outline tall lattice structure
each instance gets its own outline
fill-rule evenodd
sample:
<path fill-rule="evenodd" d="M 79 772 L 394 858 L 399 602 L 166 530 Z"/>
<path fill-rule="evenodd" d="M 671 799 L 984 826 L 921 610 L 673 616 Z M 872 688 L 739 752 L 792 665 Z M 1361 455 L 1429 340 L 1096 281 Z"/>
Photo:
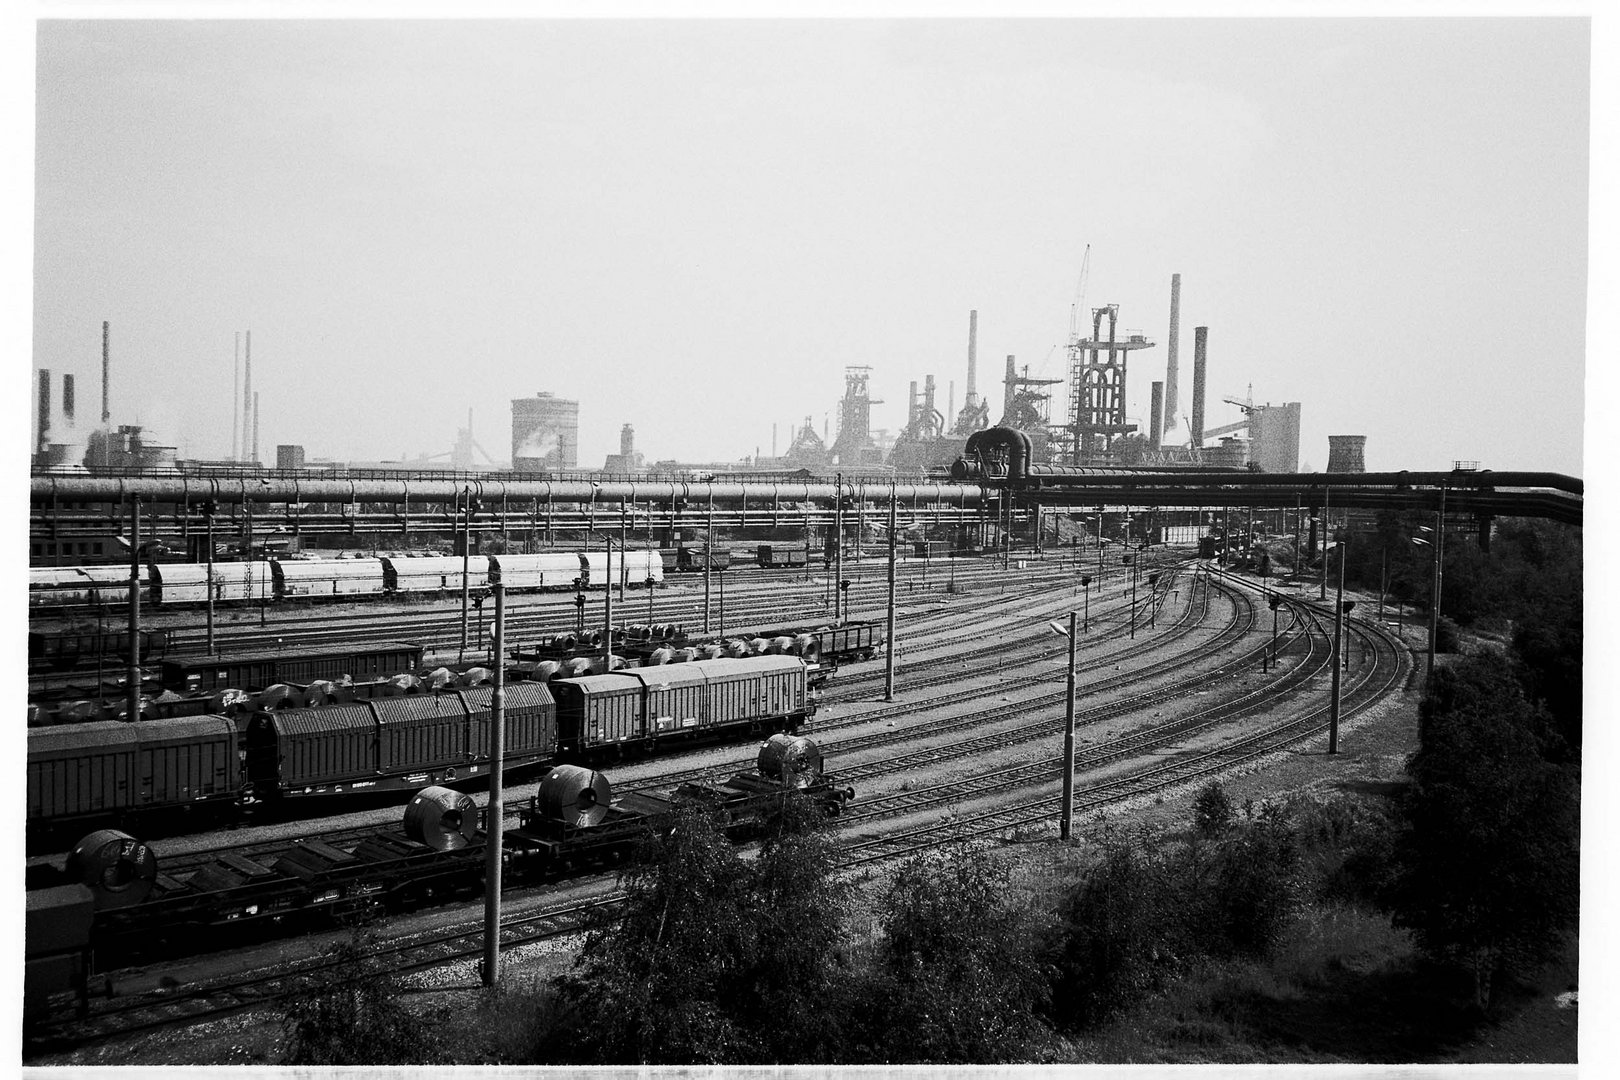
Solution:
<path fill-rule="evenodd" d="M 1138 332 L 1128 332 L 1124 341 L 1118 338 L 1118 304 L 1092 309 L 1093 329 L 1090 339 L 1071 340 L 1068 349 L 1070 363 L 1068 428 L 1072 439 L 1070 464 L 1078 467 L 1113 464 L 1115 440 L 1138 429 L 1126 420 L 1126 359 L 1130 351 L 1153 347 L 1154 343 Z M 1107 338 L 1103 338 L 1102 323 L 1107 318 Z"/>
<path fill-rule="evenodd" d="M 840 420 L 837 437 L 830 451 L 839 464 L 849 465 L 881 463 L 882 455 L 872 438 L 870 430 L 870 407 L 883 401 L 869 398 L 868 383 L 871 367 L 852 365 L 845 368 L 846 392 L 840 404 Z"/>

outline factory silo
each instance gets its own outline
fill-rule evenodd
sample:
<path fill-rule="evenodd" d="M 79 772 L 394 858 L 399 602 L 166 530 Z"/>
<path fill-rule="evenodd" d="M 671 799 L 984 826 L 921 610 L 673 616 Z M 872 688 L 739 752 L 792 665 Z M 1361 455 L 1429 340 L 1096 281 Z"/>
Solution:
<path fill-rule="evenodd" d="M 534 398 L 512 399 L 512 468 L 516 471 L 557 471 L 578 468 L 578 402 L 559 398 L 547 392 L 540 392 Z"/>

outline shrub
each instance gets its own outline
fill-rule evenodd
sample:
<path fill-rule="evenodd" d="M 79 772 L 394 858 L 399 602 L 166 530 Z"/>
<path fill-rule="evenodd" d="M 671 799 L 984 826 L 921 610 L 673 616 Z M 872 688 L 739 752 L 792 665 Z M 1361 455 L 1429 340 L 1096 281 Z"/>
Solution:
<path fill-rule="evenodd" d="M 1235 810 L 1228 796 L 1218 781 L 1211 781 L 1196 796 L 1194 807 L 1194 824 L 1199 835 L 1208 838 L 1219 836 L 1231 826 L 1235 818 Z"/>
<path fill-rule="evenodd" d="M 282 1026 L 287 1037 L 282 1064 L 295 1066 L 424 1065 L 447 1063 L 451 1058 L 430 1027 L 424 1024 L 400 1003 L 397 985 L 372 954 L 379 932 L 370 930 L 353 933 L 349 940 L 330 947 L 326 955 L 335 962 L 304 992 L 289 999 L 283 1007 Z"/>

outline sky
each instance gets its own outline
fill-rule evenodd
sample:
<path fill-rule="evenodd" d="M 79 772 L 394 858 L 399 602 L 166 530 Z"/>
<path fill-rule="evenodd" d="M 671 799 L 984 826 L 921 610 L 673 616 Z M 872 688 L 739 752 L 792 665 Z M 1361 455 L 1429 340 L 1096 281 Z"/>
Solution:
<path fill-rule="evenodd" d="M 349 20 L 44 19 L 35 24 L 32 367 L 76 375 L 81 426 L 99 415 L 101 321 L 112 324 L 111 414 L 198 458 L 230 453 L 235 334 L 251 329 L 263 459 L 280 443 L 302 444 L 311 458 L 370 459 L 448 453 L 471 409 L 476 441 L 498 461 L 510 456 L 510 400 L 546 391 L 580 402 L 580 466 L 600 467 L 628 422 L 647 460 L 738 461 L 787 449 L 793 424 L 835 422 L 845 365 L 870 365 L 874 428 L 903 427 L 909 383 L 935 375 L 939 410 L 964 402 L 969 311 L 978 311 L 978 385 L 998 418 L 1005 356 L 1045 377 L 1063 377 L 1071 308 L 1118 304 L 1120 325 L 1160 343 L 1129 360 L 1127 414 L 1146 426 L 1151 381 L 1164 378 L 1171 274 L 1181 274 L 1180 415 L 1190 412 L 1193 326 L 1209 326 L 1208 427 L 1240 418 L 1221 398 L 1302 403 L 1302 464 L 1325 468 L 1329 434 L 1365 434 L 1368 469 L 1448 469 L 1455 460 L 1581 475 L 1587 310 L 1590 23 L 1584 18 Z"/>

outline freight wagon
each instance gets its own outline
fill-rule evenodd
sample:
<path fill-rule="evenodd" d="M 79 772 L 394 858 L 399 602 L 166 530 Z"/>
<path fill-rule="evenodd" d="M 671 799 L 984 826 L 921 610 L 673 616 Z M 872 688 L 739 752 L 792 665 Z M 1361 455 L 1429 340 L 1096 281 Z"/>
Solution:
<path fill-rule="evenodd" d="M 118 962 L 184 954 L 250 936 L 267 936 L 338 919 L 410 908 L 481 890 L 484 878 L 486 832 L 480 809 L 469 795 L 436 786 L 418 792 L 404 812 L 404 828 L 382 829 L 340 846 L 317 839 L 290 841 L 278 850 L 247 856 L 231 853 L 191 871 L 165 870 L 147 844 L 111 830 L 86 838 L 71 854 L 64 869 L 29 874 L 29 907 L 54 913 L 55 920 L 29 918 L 26 948 L 28 957 L 73 956 L 80 962 L 30 972 L 36 995 L 83 989 L 83 962 L 92 947 L 97 961 Z M 561 765 L 547 774 L 503 834 L 506 881 L 536 880 L 585 866 L 610 865 L 626 857 L 653 832 L 669 828 L 672 813 L 682 804 L 702 806 L 717 817 L 729 838 L 746 839 L 777 820 L 792 795 L 802 798 L 828 816 L 836 816 L 855 793 L 824 772 L 820 751 L 808 740 L 777 735 L 759 749 L 757 767 L 719 784 L 687 784 L 666 796 L 643 791 L 616 796 L 606 775 L 574 766 Z"/>
<path fill-rule="evenodd" d="M 28 634 L 28 652 L 31 670 L 65 671 L 83 664 L 128 662 L 130 636 L 127 632 L 85 631 L 65 631 L 56 633 L 32 632 Z M 164 630 L 150 630 L 139 633 L 139 661 L 143 663 L 155 655 L 161 657 L 167 650 L 168 632 Z"/>
<path fill-rule="evenodd" d="M 277 683 L 304 685 L 317 680 L 336 680 L 345 675 L 357 681 L 384 678 L 421 668 L 423 646 L 400 642 L 387 642 L 374 645 L 353 645 L 336 648 L 314 647 L 267 652 L 248 652 L 211 656 L 167 658 L 160 663 L 160 683 L 165 689 L 185 693 L 231 688 L 247 691 L 258 690 Z"/>
<path fill-rule="evenodd" d="M 783 545 L 758 544 L 756 553 L 758 565 L 763 568 L 803 568 L 807 562 L 807 549 L 803 547 L 791 547 Z"/>
<path fill-rule="evenodd" d="M 492 689 L 480 689 L 423 694 L 303 709 L 286 709 L 259 713 L 247 724 L 244 737 L 247 776 L 254 798 L 325 795 L 418 788 L 488 775 Z M 507 687 L 504 696 L 505 766 L 513 771 L 554 757 L 557 743 L 555 703 L 545 684 L 519 683 Z"/>
<path fill-rule="evenodd" d="M 558 709 L 559 755 L 565 760 L 592 758 L 606 753 L 653 752 L 661 740 L 712 737 L 739 728 L 751 731 L 795 731 L 814 711 L 807 683 L 807 664 L 798 656 L 768 655 L 743 658 L 723 658 L 632 669 L 551 682 Z"/>
<path fill-rule="evenodd" d="M 235 800 L 240 792 L 242 776 L 236 723 L 214 715 L 134 723 L 101 721 L 30 730 L 26 776 L 26 819 L 58 821 Z"/>
<path fill-rule="evenodd" d="M 95 606 L 112 603 L 127 603 L 130 578 L 129 566 L 125 564 L 48 568 L 31 568 L 29 574 L 29 606 L 31 610 L 79 606 Z M 138 571 L 137 581 L 143 593 L 149 586 L 149 569 L 143 565 Z"/>

